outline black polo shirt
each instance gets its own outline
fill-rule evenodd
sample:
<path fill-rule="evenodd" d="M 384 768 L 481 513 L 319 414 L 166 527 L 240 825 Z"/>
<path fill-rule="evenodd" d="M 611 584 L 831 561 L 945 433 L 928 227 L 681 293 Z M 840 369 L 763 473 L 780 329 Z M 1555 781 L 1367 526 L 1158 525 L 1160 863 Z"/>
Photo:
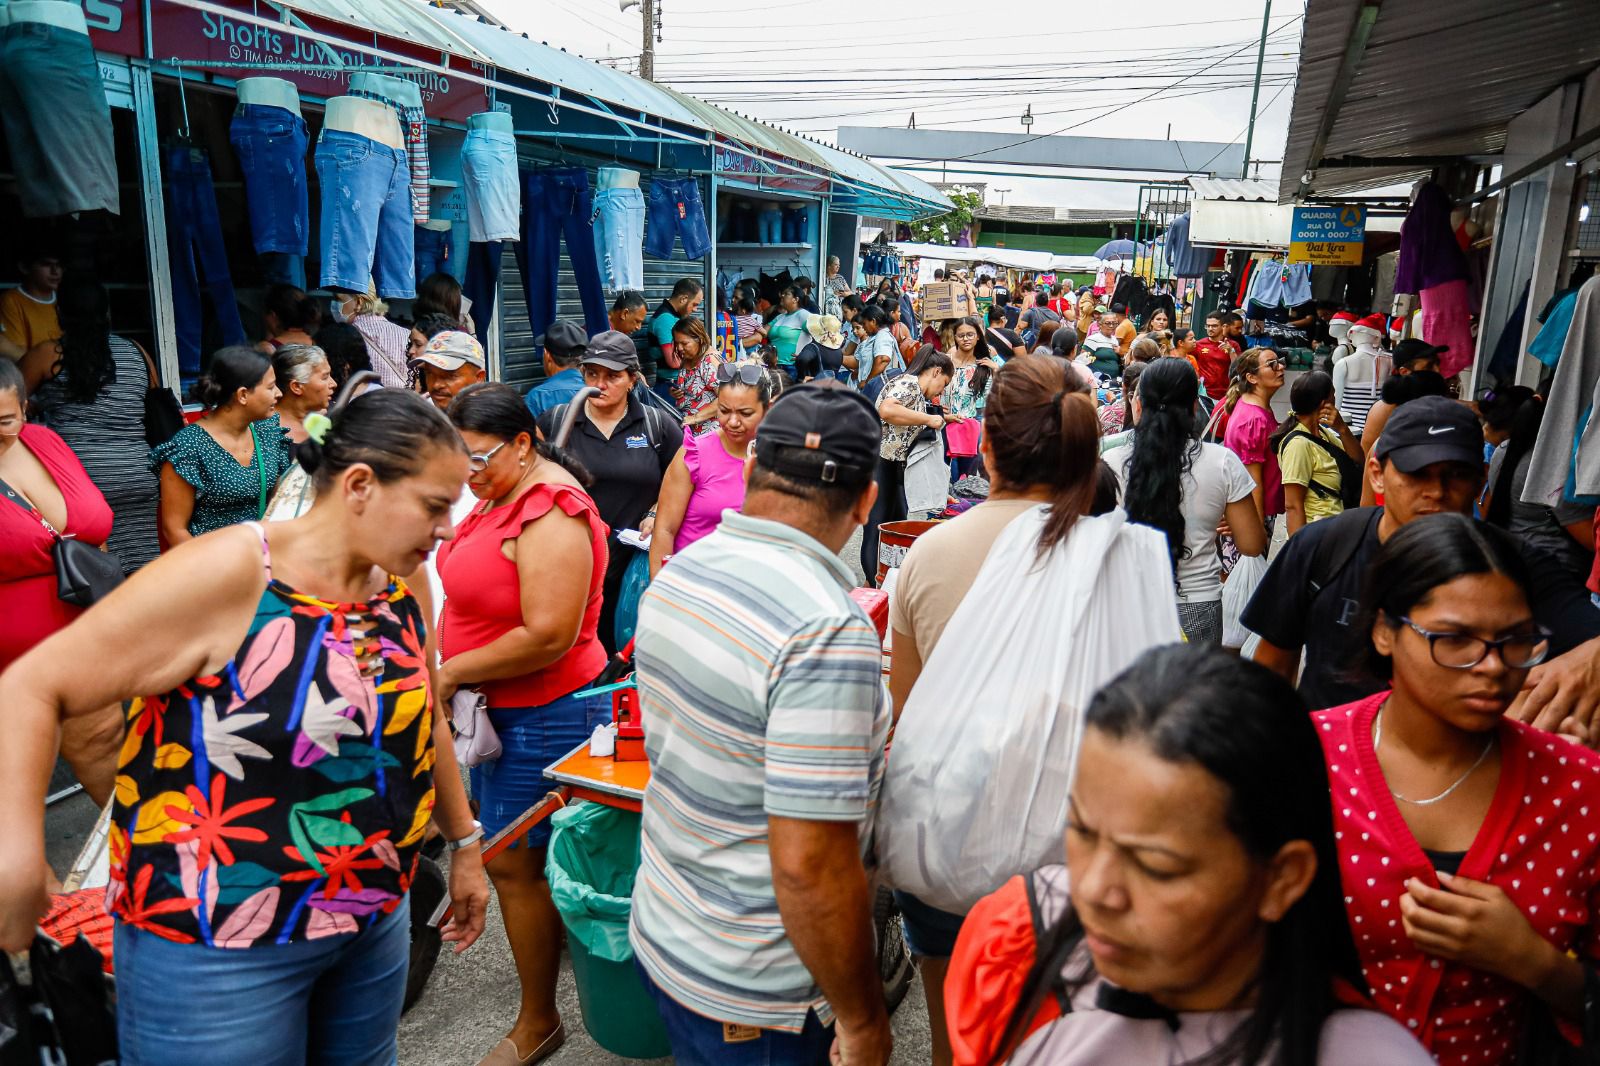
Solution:
<path fill-rule="evenodd" d="M 682 430 L 665 414 L 648 408 L 630 394 L 627 412 L 608 438 L 591 421 L 586 407 L 576 418 L 566 449 L 585 466 L 595 481 L 589 492 L 603 521 L 615 532 L 625 529 L 637 529 L 649 509 L 655 505 L 666 470 L 682 444 Z M 537 421 L 544 438 L 552 441 L 566 409 L 564 405 L 545 412 Z"/>
<path fill-rule="evenodd" d="M 1378 528 L 1382 507 L 1351 509 L 1309 525 L 1288 540 L 1267 571 L 1242 616 L 1243 625 L 1269 642 L 1283 649 L 1305 648 L 1305 662 L 1298 689 L 1312 710 L 1344 705 L 1387 688 L 1387 684 L 1362 668 L 1364 650 L 1372 638 L 1358 626 L 1365 573 L 1380 547 Z M 1552 658 L 1600 635 L 1600 615 L 1583 586 L 1546 553 L 1517 538 L 1530 573 L 1529 604 L 1538 622 L 1552 631 Z M 1358 535 L 1351 525 L 1360 526 L 1359 543 L 1343 567 L 1332 574 L 1320 590 L 1311 586 L 1318 547 L 1328 537 Z"/>

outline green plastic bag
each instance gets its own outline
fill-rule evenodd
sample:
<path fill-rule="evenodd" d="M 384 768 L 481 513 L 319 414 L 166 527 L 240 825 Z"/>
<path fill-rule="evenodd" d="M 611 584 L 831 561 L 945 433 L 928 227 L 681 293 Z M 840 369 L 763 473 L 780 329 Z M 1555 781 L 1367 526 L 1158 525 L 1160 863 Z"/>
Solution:
<path fill-rule="evenodd" d="M 552 833 L 548 848 L 546 874 L 555 905 L 571 938 L 577 939 L 595 957 L 617 963 L 628 963 L 634 958 L 628 935 L 632 891 L 640 860 L 640 815 L 592 802 L 568 806 L 551 817 Z"/>

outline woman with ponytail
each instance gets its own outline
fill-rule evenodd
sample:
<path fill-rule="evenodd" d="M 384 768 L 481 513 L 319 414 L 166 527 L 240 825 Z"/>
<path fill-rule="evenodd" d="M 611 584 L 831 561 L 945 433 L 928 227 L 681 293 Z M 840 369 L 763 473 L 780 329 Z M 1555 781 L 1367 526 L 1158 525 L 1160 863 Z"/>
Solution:
<path fill-rule="evenodd" d="M 473 688 L 484 701 L 503 750 L 499 757 L 471 768 L 472 790 L 484 832 L 493 837 L 550 791 L 543 770 L 585 741 L 596 725 L 611 720 L 611 697 L 577 697 L 605 668 L 607 655 L 597 635 L 601 614 L 609 532 L 588 492 L 589 474 L 574 460 L 539 440 L 534 419 L 516 388 L 482 382 L 464 389 L 452 402 L 447 413 L 469 449 L 469 489 L 481 501 L 439 553 L 437 565 L 446 598 L 440 622 L 439 694 L 446 700 L 461 688 Z M 489 864 L 521 986 L 520 1010 L 508 1033 L 483 1062 L 514 1063 L 539 1061 L 561 1046 L 566 1035 L 555 1000 L 562 940 L 561 923 L 544 880 L 548 823 L 526 831 Z"/>
<path fill-rule="evenodd" d="M 263 518 L 277 481 L 292 465 L 287 435 L 275 411 L 280 394 L 272 359 L 248 346 L 229 346 L 214 353 L 208 369 L 191 388 L 190 399 L 207 407 L 205 417 L 149 451 L 151 467 L 160 477 L 159 526 L 168 547 L 225 526 Z"/>
<path fill-rule="evenodd" d="M 993 544 L 1012 521 L 1042 504 L 1050 508 L 1038 547 L 1041 556 L 1067 539 L 1079 518 L 1091 510 L 1097 485 L 1099 428 L 1088 386 L 1076 369 L 1054 357 L 1028 354 L 1008 361 L 995 372 L 988 393 L 980 450 L 991 479 L 990 496 L 976 507 L 920 536 L 902 563 L 890 610 L 894 652 L 889 689 L 898 716 L 953 613 L 972 587 Z M 933 1062 L 939 1066 L 950 1062 L 943 1021 L 942 987 L 945 970 L 964 916 L 939 910 L 910 895 L 899 892 L 907 942 L 919 962 L 926 990 L 934 1041 Z M 972 649 L 944 649 L 948 654 L 970 654 Z"/>
<path fill-rule="evenodd" d="M 384 388 L 358 397 L 328 416 L 310 416 L 299 460 L 314 477 L 315 501 L 306 515 L 286 522 L 238 524 L 187 540 L 148 565 L 0 676 L 8 739 L 0 748 L 0 949 L 25 948 L 47 903 L 42 808 L 62 724 L 127 701 L 127 738 L 117 762 L 106 907 L 115 919 L 119 1060 L 122 1064 L 310 1062 L 376 1066 L 394 1062 L 410 952 L 410 893 L 430 819 L 454 850 L 448 875 L 454 922 L 442 934 L 463 949 L 482 932 L 488 894 L 475 825 L 429 676 L 433 647 L 425 585 L 409 581 L 438 544 L 454 535 L 448 512 L 469 470 L 461 439 L 442 414 L 418 395 Z"/>
<path fill-rule="evenodd" d="M 1233 359 L 1230 370 L 1230 384 L 1222 405 L 1223 415 L 1227 420 L 1222 443 L 1240 458 L 1255 484 L 1254 498 L 1257 514 L 1263 522 L 1269 543 L 1276 517 L 1284 512 L 1284 496 L 1279 463 L 1271 441 L 1280 426 L 1271 409 L 1272 397 L 1283 387 L 1285 379 L 1284 364 L 1276 349 L 1260 347 L 1247 350 Z M 1231 537 L 1223 546 L 1224 572 L 1230 572 L 1239 554 Z"/>
<path fill-rule="evenodd" d="M 1168 644 L 1148 651 L 1096 695 L 1088 707 L 1065 835 L 1065 863 L 1016 877 L 973 907 L 961 932 L 943 989 L 955 1062 L 961 1066 L 1013 1063 L 1023 1066 L 1126 1066 L 1178 1062 L 1198 1066 L 1344 1066 L 1351 1063 L 1424 1066 L 1433 1060 L 1401 1024 L 1364 1006 L 1366 990 L 1344 910 L 1322 750 L 1312 720 L 1292 687 L 1274 673 L 1216 650 Z"/>
<path fill-rule="evenodd" d="M 1196 441 L 1195 414 L 1200 385 L 1194 369 L 1183 359 L 1160 359 L 1146 366 L 1131 401 L 1134 430 L 1130 441 L 1104 454 L 1123 486 L 1123 507 L 1131 521 L 1159 528 L 1167 537 L 1176 587 L 1180 622 L 1190 643 L 1220 644 L 1222 634 L 1220 563 L 1216 550 L 1218 525 L 1226 519 L 1241 553 L 1257 557 L 1267 549 L 1265 530 L 1253 502 L 1255 484 L 1236 455 L 1220 445 Z"/>

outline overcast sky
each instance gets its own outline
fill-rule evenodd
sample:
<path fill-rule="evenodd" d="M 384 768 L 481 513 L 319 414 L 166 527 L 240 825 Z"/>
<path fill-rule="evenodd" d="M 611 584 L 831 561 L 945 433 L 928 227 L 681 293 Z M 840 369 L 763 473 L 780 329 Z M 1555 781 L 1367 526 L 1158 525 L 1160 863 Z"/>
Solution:
<path fill-rule="evenodd" d="M 915 113 L 916 126 L 1023 135 L 1022 114 L 1031 105 L 1034 135 L 1057 133 L 1136 138 L 1168 138 L 1243 143 L 1263 13 L 1263 0 L 1153 0 L 1051 8 L 973 3 L 968 0 L 920 0 L 892 9 L 850 0 L 754 5 L 733 0 L 658 0 L 663 34 L 656 53 L 656 80 L 733 110 L 832 143 L 839 125 L 905 127 Z M 639 8 L 621 11 L 616 0 L 480 0 L 512 28 L 572 52 L 635 71 L 642 38 Z M 1280 159 L 1292 98 L 1304 0 L 1274 0 L 1252 159 Z M 985 175 L 951 174 L 950 179 L 989 184 L 989 201 L 1022 204 L 1086 207 L 1134 207 L 1137 185 L 1035 178 L 997 172 Z M 1260 167 L 1262 176 L 1275 177 L 1276 164 Z"/>

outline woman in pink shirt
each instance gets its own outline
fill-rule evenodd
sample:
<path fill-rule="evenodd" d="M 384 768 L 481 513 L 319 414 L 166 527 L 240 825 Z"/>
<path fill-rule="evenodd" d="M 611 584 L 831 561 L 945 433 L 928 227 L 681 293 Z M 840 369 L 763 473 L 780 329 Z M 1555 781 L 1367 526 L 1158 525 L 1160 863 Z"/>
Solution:
<path fill-rule="evenodd" d="M 686 432 L 683 447 L 668 468 L 661 489 L 650 551 L 652 578 L 671 556 L 715 530 L 725 510 L 741 508 L 745 492 L 744 471 L 751 442 L 778 388 L 777 376 L 755 363 L 721 364 L 716 367 L 716 431 L 698 437 Z"/>
<path fill-rule="evenodd" d="M 1523 724 L 1505 712 L 1549 647 L 1549 633 L 1537 624 L 1527 599 L 1528 566 L 1510 535 L 1460 514 L 1436 514 L 1410 522 L 1386 541 L 1368 569 L 1365 613 L 1354 623 L 1372 635 L 1367 668 L 1391 677 L 1390 690 L 1313 715 L 1328 765 L 1343 895 L 1362 968 L 1376 1005 L 1402 1023 L 1446 1066 L 1569 1062 L 1562 1048 L 1581 1043 L 1600 1021 L 1595 964 L 1600 957 L 1600 757 L 1580 745 Z"/>
<path fill-rule="evenodd" d="M 1253 494 L 1258 514 L 1262 516 L 1270 544 L 1275 518 L 1284 512 L 1284 495 L 1280 465 L 1271 441 L 1280 426 L 1271 409 L 1272 398 L 1285 382 L 1284 362 L 1272 348 L 1252 348 L 1235 357 L 1230 369 L 1230 385 L 1223 404 L 1226 426 L 1222 443 L 1240 458 L 1257 486 Z M 1230 536 L 1222 541 L 1224 572 L 1230 572 L 1238 559 L 1238 552 Z"/>

